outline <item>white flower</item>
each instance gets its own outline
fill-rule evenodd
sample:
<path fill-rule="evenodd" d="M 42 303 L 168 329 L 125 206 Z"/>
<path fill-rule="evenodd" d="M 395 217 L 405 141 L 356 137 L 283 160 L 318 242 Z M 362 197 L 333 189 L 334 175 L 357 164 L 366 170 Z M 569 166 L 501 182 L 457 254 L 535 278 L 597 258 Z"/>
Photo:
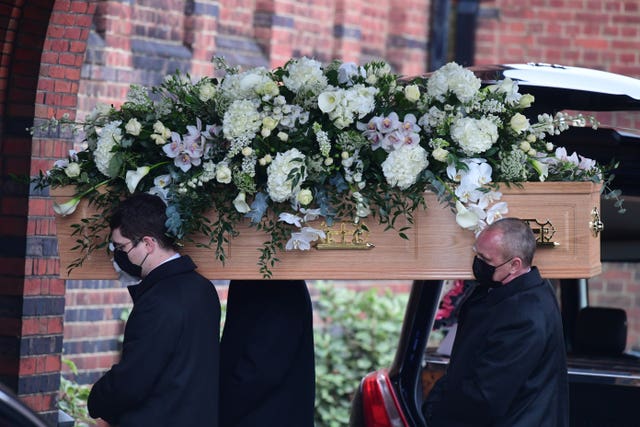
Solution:
<path fill-rule="evenodd" d="M 353 78 L 358 76 L 362 77 L 366 77 L 366 72 L 363 67 L 359 67 L 354 63 L 350 62 L 346 62 L 341 64 L 338 69 L 338 83 L 345 85 L 353 85 Z"/>
<path fill-rule="evenodd" d="M 520 99 L 519 102 L 519 107 L 523 109 L 528 108 L 532 105 L 535 100 L 534 96 L 530 94 L 523 94 Z"/>
<path fill-rule="evenodd" d="M 434 72 L 429 79 L 427 83 L 427 89 L 428 95 L 440 101 L 444 101 L 446 96 L 449 92 L 453 93 L 463 103 L 467 103 L 473 100 L 481 86 L 481 80 L 474 75 L 470 70 L 465 69 L 459 65 L 453 62 L 447 64 Z"/>
<path fill-rule="evenodd" d="M 111 160 L 113 157 L 112 149 L 119 144 L 122 138 L 122 131 L 119 126 L 123 123 L 120 121 L 112 121 L 99 131 L 96 147 L 93 154 L 96 166 L 101 173 L 106 176 L 111 178 L 115 176 L 109 172 L 109 168 Z"/>
<path fill-rule="evenodd" d="M 497 220 L 505 216 L 508 212 L 507 203 L 503 202 L 499 202 L 490 207 L 486 212 L 486 216 L 485 220 L 487 224 L 491 224 Z"/>
<path fill-rule="evenodd" d="M 70 162 L 64 169 L 65 174 L 70 178 L 78 177 L 79 176 L 81 172 L 81 168 L 78 162 Z"/>
<path fill-rule="evenodd" d="M 246 196 L 245 192 L 240 192 L 236 197 L 233 202 L 233 204 L 236 210 L 241 213 L 246 213 L 250 211 L 250 207 L 246 202 Z"/>
<path fill-rule="evenodd" d="M 281 221 L 289 224 L 294 225 L 299 228 L 303 227 L 302 226 L 303 220 L 300 216 L 285 212 L 281 212 L 279 216 L 279 221 Z"/>
<path fill-rule="evenodd" d="M 476 228 L 480 219 L 473 211 L 469 210 L 460 202 L 456 202 L 456 222 L 461 228 L 472 230 Z"/>
<path fill-rule="evenodd" d="M 297 197 L 297 199 L 299 203 L 305 206 L 309 204 L 310 204 L 313 199 L 313 195 L 310 189 L 302 189 L 298 192 Z"/>
<path fill-rule="evenodd" d="M 417 145 L 410 146 L 404 145 L 388 154 L 387 158 L 382 164 L 383 173 L 387 181 L 390 185 L 399 187 L 401 190 L 405 190 L 415 183 L 419 174 L 428 166 L 427 153 L 421 146 Z"/>
<path fill-rule="evenodd" d="M 283 132 L 278 132 L 277 136 L 281 141 L 286 142 L 288 140 L 289 136 L 287 133 Z"/>
<path fill-rule="evenodd" d="M 409 102 L 415 102 L 420 99 L 420 90 L 418 86 L 414 84 L 410 85 L 407 85 L 404 89 L 404 94 L 406 98 Z"/>
<path fill-rule="evenodd" d="M 333 90 L 331 91 L 326 91 L 320 94 L 318 98 L 318 106 L 321 111 L 325 113 L 329 113 L 335 110 L 340 103 L 343 97 L 341 92 L 337 90 Z"/>
<path fill-rule="evenodd" d="M 230 183 L 232 179 L 232 172 L 227 163 L 225 162 L 221 162 L 216 165 L 215 173 L 216 175 L 216 180 L 221 183 L 226 184 Z"/>
<path fill-rule="evenodd" d="M 142 125 L 141 124 L 136 118 L 133 118 L 129 120 L 125 126 L 125 129 L 127 133 L 132 135 L 137 137 L 140 133 L 142 129 Z"/>
<path fill-rule="evenodd" d="M 315 60 L 304 57 L 290 62 L 284 67 L 287 73 L 282 79 L 285 86 L 295 93 L 306 92 L 310 92 L 316 94 L 320 93 L 327 85 L 327 80 L 321 68 L 321 63 Z"/>
<path fill-rule="evenodd" d="M 455 121 L 451 127 L 450 133 L 453 140 L 458 143 L 463 150 L 468 155 L 473 155 L 483 153 L 493 146 L 497 142 L 498 136 L 498 131 L 497 126 L 493 122 L 486 118 L 476 119 L 468 117 L 464 117 Z"/>
<path fill-rule="evenodd" d="M 441 147 L 437 147 L 432 151 L 432 155 L 434 159 L 438 161 L 443 162 L 447 161 L 447 156 L 448 158 L 449 152 Z"/>
<path fill-rule="evenodd" d="M 223 133 L 226 138 L 231 139 L 244 137 L 253 139 L 261 129 L 262 119 L 254 102 L 247 100 L 237 100 L 232 103 L 224 114 L 223 121 Z"/>
<path fill-rule="evenodd" d="M 150 167 L 147 166 L 137 167 L 136 171 L 130 170 L 126 171 L 126 181 L 127 187 L 130 193 L 134 193 L 134 192 L 138 185 L 141 179 L 149 173 Z"/>
<path fill-rule="evenodd" d="M 306 170 L 303 174 L 305 157 L 299 150 L 293 148 L 283 153 L 278 153 L 267 169 L 267 184 L 268 194 L 274 202 L 282 202 L 288 200 L 293 195 L 298 193 L 302 184 L 306 178 Z M 289 176 L 294 169 L 298 169 L 298 175 L 299 179 L 295 187 Z"/>
<path fill-rule="evenodd" d="M 64 216 L 72 214 L 76 209 L 80 201 L 80 197 L 75 197 L 62 204 L 54 203 L 53 208 L 55 213 L 59 215 Z"/>
<path fill-rule="evenodd" d="M 201 101 L 206 102 L 213 98 L 214 94 L 215 96 L 216 89 L 214 85 L 210 83 L 205 83 L 199 86 L 198 96 Z"/>
<path fill-rule="evenodd" d="M 510 127 L 517 133 L 515 134 L 520 134 L 524 131 L 528 130 L 530 126 L 529 119 L 521 113 L 517 113 L 513 115 L 510 121 Z"/>
<path fill-rule="evenodd" d="M 303 227 L 300 232 L 296 232 L 292 233 L 291 238 L 287 243 L 285 247 L 286 250 L 309 250 L 311 247 L 311 242 L 315 242 L 317 240 L 326 238 L 324 231 L 310 227 Z"/>

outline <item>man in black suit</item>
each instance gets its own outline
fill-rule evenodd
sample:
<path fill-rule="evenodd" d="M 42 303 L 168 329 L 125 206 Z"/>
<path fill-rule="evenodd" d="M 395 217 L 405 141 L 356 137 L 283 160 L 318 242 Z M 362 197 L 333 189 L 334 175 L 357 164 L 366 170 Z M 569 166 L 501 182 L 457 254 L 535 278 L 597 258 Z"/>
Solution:
<path fill-rule="evenodd" d="M 251 281 L 240 281 L 232 280 L 229 287 L 227 310 L 221 345 L 221 376 L 220 427 L 314 427 L 315 378 L 312 309 L 308 290 L 304 281 L 263 280 Z"/>
<path fill-rule="evenodd" d="M 216 290 L 212 283 L 196 272 L 196 266 L 188 256 L 179 256 L 166 232 L 165 204 L 159 197 L 147 194 L 137 194 L 122 202 L 110 220 L 111 234 L 115 260 L 122 270 L 132 276 L 142 278 L 141 283 L 128 287 L 133 300 L 133 308 L 126 324 L 121 360 L 93 385 L 88 401 L 89 415 L 122 427 L 147 426 L 218 427 L 220 304 Z"/>
<path fill-rule="evenodd" d="M 461 307 L 458 319 L 458 326 L 450 362 L 445 375 L 438 381 L 429 395 L 424 409 L 427 426 L 432 427 L 563 427 L 569 426 L 567 368 L 561 316 L 555 294 L 549 282 L 543 279 L 532 261 L 536 246 L 535 237 L 527 224 L 517 218 L 504 218 L 491 224 L 478 235 L 474 246 L 475 254 L 473 272 L 479 284 Z"/>

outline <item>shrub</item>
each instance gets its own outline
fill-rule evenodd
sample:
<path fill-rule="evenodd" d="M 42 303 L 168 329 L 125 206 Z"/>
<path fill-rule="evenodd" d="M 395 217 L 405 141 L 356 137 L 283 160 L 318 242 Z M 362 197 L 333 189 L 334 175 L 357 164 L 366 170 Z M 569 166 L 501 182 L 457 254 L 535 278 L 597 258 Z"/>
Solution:
<path fill-rule="evenodd" d="M 351 401 L 362 379 L 367 373 L 390 365 L 395 354 L 408 295 L 404 294 L 394 294 L 388 290 L 381 293 L 379 288 L 359 291 L 339 287 L 328 282 L 318 282 L 315 286 L 319 294 L 315 309 L 317 324 L 314 331 L 316 366 L 316 382 L 315 427 L 348 426 Z"/>

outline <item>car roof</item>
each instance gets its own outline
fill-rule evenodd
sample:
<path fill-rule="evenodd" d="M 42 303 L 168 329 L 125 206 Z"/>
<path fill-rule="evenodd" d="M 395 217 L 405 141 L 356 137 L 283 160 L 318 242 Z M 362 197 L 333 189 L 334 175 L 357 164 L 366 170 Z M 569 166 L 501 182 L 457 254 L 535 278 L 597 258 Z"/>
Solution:
<path fill-rule="evenodd" d="M 543 111 L 570 109 L 586 111 L 640 111 L 640 79 L 620 74 L 593 69 L 555 64 L 539 63 L 515 63 L 511 64 L 485 65 L 469 67 L 486 85 L 508 78 L 516 81 L 521 89 L 521 93 L 533 93 L 536 98 L 534 104 L 535 108 Z"/>

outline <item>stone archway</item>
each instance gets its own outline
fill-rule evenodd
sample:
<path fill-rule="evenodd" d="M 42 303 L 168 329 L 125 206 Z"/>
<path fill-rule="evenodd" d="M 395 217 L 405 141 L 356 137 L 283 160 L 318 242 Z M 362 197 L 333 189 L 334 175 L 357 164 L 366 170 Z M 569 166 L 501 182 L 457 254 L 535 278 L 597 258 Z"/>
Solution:
<path fill-rule="evenodd" d="M 14 390 L 30 407 L 39 412 L 50 422 L 57 422 L 56 395 L 59 385 L 63 331 L 65 281 L 58 277 L 59 267 L 56 234 L 48 192 L 36 190 L 13 179 L 11 175 L 30 176 L 48 168 L 53 160 L 66 156 L 70 141 L 56 129 L 49 132 L 37 132 L 32 136 L 26 129 L 53 116 L 59 117 L 68 112 L 73 119 L 77 104 L 78 86 L 88 35 L 96 5 L 95 1 L 13 0 L 0 4 L 0 42 L 2 46 L 0 66 L 0 107 L 2 114 L 0 125 L 0 306 L 0 380 Z"/>

